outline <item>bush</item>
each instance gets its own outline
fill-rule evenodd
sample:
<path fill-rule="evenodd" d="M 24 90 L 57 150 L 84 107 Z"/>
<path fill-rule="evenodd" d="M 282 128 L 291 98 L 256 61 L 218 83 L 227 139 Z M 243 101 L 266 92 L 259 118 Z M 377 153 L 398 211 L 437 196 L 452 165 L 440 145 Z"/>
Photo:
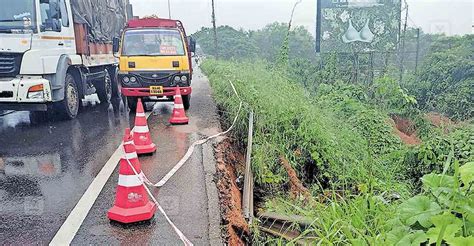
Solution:
<path fill-rule="evenodd" d="M 279 163 L 280 156 L 286 157 L 298 173 L 300 178 L 310 186 L 318 183 L 324 187 L 344 187 L 355 190 L 358 184 L 366 184 L 369 179 L 382 180 L 377 183 L 388 189 L 393 189 L 397 181 L 390 178 L 396 175 L 389 175 L 396 170 L 378 159 L 401 144 L 392 134 L 384 116 L 375 110 L 345 98 L 336 93 L 318 100 L 312 97 L 297 83 L 292 82 L 279 72 L 274 70 L 266 62 L 240 63 L 208 60 L 203 63 L 202 68 L 209 78 L 214 92 L 214 96 L 219 105 L 234 116 L 238 107 L 238 100 L 234 97 L 228 79 L 234 83 L 242 98 L 256 113 L 253 158 L 253 169 L 257 184 L 264 186 L 286 184 L 286 173 Z M 246 121 L 242 119 L 236 133 L 238 138 L 245 139 L 247 133 L 245 129 Z"/>
<path fill-rule="evenodd" d="M 421 177 L 432 172 L 442 172 L 444 165 L 450 156 L 451 156 L 463 163 L 469 162 L 474 160 L 474 125 L 466 125 L 466 126 L 459 128 L 448 134 L 435 136 L 407 152 L 404 159 L 405 173 L 407 179 L 411 181 L 415 188 L 420 188 L 421 184 Z"/>

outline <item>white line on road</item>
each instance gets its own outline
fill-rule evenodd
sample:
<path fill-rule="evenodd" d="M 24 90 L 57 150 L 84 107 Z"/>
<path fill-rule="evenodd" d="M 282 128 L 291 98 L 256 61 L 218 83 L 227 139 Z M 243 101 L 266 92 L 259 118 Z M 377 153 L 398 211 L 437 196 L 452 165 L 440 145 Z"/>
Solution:
<path fill-rule="evenodd" d="M 90 185 L 79 201 L 69 215 L 50 243 L 49 245 L 69 245 L 72 241 L 96 200 L 105 185 L 117 166 L 123 154 L 122 146 L 120 145 L 113 154 Z M 149 118 L 152 113 L 147 113 L 145 118 Z"/>

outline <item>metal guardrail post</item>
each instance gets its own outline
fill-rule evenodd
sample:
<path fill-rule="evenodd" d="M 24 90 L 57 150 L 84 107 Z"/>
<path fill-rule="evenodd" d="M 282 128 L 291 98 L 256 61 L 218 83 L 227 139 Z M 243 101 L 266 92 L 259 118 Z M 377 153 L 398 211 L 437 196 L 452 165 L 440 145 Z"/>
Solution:
<path fill-rule="evenodd" d="M 251 156 L 252 152 L 253 132 L 253 128 L 254 114 L 252 110 L 249 115 L 249 123 L 248 140 L 246 158 L 245 174 L 244 178 L 243 201 L 243 209 L 244 217 L 248 219 L 249 223 L 252 224 L 254 207 L 253 209 L 253 176 L 251 168 Z"/>

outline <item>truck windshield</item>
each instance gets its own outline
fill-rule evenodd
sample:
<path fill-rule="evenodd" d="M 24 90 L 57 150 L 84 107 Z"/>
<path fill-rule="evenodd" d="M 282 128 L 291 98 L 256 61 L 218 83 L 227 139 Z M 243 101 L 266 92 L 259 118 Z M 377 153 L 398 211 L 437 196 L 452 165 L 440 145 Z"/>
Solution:
<path fill-rule="evenodd" d="M 0 32 L 12 32 L 17 31 L 21 32 L 30 31 L 36 31 L 35 5 L 33 0 L 0 0 L 0 6 L 2 6 L 0 9 Z"/>
<path fill-rule="evenodd" d="M 129 30 L 125 33 L 122 51 L 122 56 L 180 56 L 185 54 L 185 51 L 181 34 L 178 30 L 162 29 L 144 29 L 142 30 Z"/>

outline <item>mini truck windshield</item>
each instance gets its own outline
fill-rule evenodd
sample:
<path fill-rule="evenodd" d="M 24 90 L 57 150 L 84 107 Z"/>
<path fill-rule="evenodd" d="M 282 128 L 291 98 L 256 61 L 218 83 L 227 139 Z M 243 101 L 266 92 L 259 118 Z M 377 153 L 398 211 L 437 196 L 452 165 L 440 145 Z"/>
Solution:
<path fill-rule="evenodd" d="M 35 6 L 33 0 L 0 0 L 0 18 L 0 31 L 8 31 L 21 29 L 23 30 L 27 29 L 32 30 L 36 30 Z"/>
<path fill-rule="evenodd" d="M 185 50 L 181 34 L 178 30 L 170 29 L 143 29 L 141 30 L 129 30 L 125 32 L 122 53 L 123 56 L 180 56 L 185 55 Z"/>

